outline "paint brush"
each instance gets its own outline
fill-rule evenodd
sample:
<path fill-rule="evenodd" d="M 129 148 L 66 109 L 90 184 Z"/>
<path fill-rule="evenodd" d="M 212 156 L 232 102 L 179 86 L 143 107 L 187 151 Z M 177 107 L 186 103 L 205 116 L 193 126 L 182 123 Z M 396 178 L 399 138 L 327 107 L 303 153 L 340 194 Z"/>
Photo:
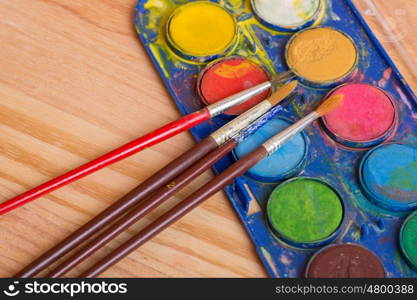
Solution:
<path fill-rule="evenodd" d="M 272 78 L 272 80 L 262 83 L 244 91 L 238 93 L 206 107 L 201 110 L 185 116 L 118 148 L 102 156 L 67 173 L 36 187 L 1 204 L 0 205 L 0 215 L 8 212 L 42 196 L 67 184 L 132 155 L 144 149 L 152 146 L 170 138 L 199 124 L 221 114 L 225 111 L 246 101 L 258 94 L 265 91 L 291 77 L 288 73 L 281 73 Z"/>
<path fill-rule="evenodd" d="M 214 136 L 218 142 L 225 140 L 225 133 L 238 130 L 237 128 L 243 129 L 236 135 L 217 149 L 206 156 L 168 184 L 162 187 L 153 195 L 148 199 L 143 201 L 130 212 L 116 222 L 79 250 L 69 258 L 53 269 L 53 270 L 45 276 L 55 278 L 61 276 L 89 257 L 125 230 L 137 222 L 152 210 L 160 205 L 181 190 L 199 176 L 232 151 L 239 143 L 261 127 L 274 116 L 283 110 L 283 106 L 280 105 L 275 107 L 250 125 L 248 129 L 243 126 L 248 124 L 244 120 L 255 115 L 259 115 L 260 111 L 264 112 L 282 100 L 284 95 L 296 86 L 296 82 L 292 82 L 291 84 L 287 85 L 286 89 L 272 95 L 269 99 L 264 101 L 245 113 L 246 117 L 242 115 L 242 121 L 235 125 L 231 124 L 226 125 L 223 129 L 216 132 Z M 287 103 L 296 97 L 289 97 Z"/>
<path fill-rule="evenodd" d="M 314 121 L 328 113 L 337 107 L 343 101 L 344 95 L 332 96 L 324 101 L 318 108 L 299 121 L 273 137 L 255 150 L 234 164 L 179 204 L 156 220 L 115 250 L 110 254 L 83 273 L 80 277 L 93 277 L 98 275 L 136 249 L 147 241 L 190 211 L 205 200 L 229 184 L 237 177 L 242 175 L 248 170 L 260 161 L 274 152 L 281 147 L 296 134 L 300 132 Z"/>
<path fill-rule="evenodd" d="M 249 111 L 236 118 L 219 129 L 203 140 L 198 144 L 162 169 L 153 175 L 112 205 L 69 236 L 60 243 L 48 251 L 14 276 L 15 277 L 30 277 L 35 275 L 42 270 L 85 241 L 94 234 L 108 224 L 120 217 L 143 199 L 149 196 L 159 188 L 167 184 L 173 179 L 199 160 L 234 136 L 241 130 L 256 120 L 263 114 L 267 112 L 271 107 L 285 98 L 293 92 L 297 86 L 297 82 L 293 81 L 279 88 L 269 99 L 262 102 L 257 105 Z"/>

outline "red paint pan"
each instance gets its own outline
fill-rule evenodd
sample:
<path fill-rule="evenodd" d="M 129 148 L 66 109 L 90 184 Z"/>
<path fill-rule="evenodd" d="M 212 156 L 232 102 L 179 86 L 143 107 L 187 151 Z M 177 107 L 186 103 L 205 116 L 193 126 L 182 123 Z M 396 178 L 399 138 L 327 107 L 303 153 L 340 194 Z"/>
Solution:
<path fill-rule="evenodd" d="M 197 90 L 202 101 L 206 104 L 212 104 L 224 98 L 254 86 L 258 84 L 269 80 L 269 76 L 265 70 L 254 62 L 246 58 L 237 56 L 233 56 L 218 60 L 208 65 L 200 74 L 197 85 Z M 229 109 L 223 114 L 230 115 L 238 115 L 248 110 L 263 100 L 270 94 L 269 90 L 255 96 L 241 105 Z"/>

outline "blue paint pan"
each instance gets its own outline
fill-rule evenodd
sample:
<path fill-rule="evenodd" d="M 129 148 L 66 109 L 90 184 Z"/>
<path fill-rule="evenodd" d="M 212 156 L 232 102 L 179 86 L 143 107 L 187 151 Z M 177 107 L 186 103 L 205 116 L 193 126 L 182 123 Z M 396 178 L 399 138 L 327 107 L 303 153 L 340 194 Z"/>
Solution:
<path fill-rule="evenodd" d="M 392 143 L 379 146 L 368 152 L 362 160 L 360 167 L 360 180 L 362 188 L 369 199 L 379 206 L 386 209 L 394 211 L 411 211 L 417 208 L 417 147 L 403 144 L 396 144 Z"/>
<path fill-rule="evenodd" d="M 263 182 L 278 182 L 300 173 L 305 165 L 308 151 L 308 143 L 305 134 L 302 132 L 295 136 L 281 148 L 277 151 L 257 164 L 248 171 L 246 175 L 255 180 Z M 281 118 L 277 118 L 270 121 L 257 131 L 251 136 L 241 143 L 238 146 L 234 151 L 234 155 L 239 160 L 260 146 L 270 138 L 292 125 L 291 121 Z"/>

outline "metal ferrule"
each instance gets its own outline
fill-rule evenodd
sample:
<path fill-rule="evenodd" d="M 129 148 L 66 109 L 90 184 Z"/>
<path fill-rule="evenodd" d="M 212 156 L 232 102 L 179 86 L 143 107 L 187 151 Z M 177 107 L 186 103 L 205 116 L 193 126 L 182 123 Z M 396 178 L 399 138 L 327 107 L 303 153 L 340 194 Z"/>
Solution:
<path fill-rule="evenodd" d="M 269 155 L 273 154 L 276 151 L 286 143 L 290 139 L 303 130 L 314 121 L 319 118 L 319 115 L 314 111 L 305 117 L 289 127 L 284 130 L 270 139 L 262 145 L 267 151 Z"/>
<path fill-rule="evenodd" d="M 246 101 L 250 99 L 258 94 L 271 88 L 271 82 L 267 81 L 267 82 L 262 83 L 251 88 L 238 93 L 228 97 L 220 101 L 210 105 L 206 107 L 209 110 L 211 117 L 214 117 L 237 105 L 241 104 Z"/>
<path fill-rule="evenodd" d="M 277 74 L 271 78 L 270 83 L 271 81 L 271 86 L 276 89 L 278 87 L 286 82 L 291 80 L 295 78 L 297 76 L 291 71 L 288 71 L 284 72 Z"/>
<path fill-rule="evenodd" d="M 269 101 L 265 100 L 260 103 L 246 112 L 237 117 L 213 133 L 212 132 L 211 136 L 216 142 L 220 146 L 241 131 L 254 122 L 267 112 L 272 106 L 272 105 Z"/>

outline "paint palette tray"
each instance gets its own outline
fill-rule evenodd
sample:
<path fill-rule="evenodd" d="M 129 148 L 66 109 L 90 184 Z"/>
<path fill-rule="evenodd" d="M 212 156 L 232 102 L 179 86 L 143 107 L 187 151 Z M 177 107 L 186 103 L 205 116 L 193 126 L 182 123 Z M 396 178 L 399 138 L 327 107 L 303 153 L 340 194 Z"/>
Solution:
<path fill-rule="evenodd" d="M 390 160 L 382 167 L 378 166 L 377 154 L 388 149 L 396 163 L 396 146 L 406 145 L 411 152 L 411 162 L 400 162 L 409 164 L 417 174 L 416 151 L 413 145 L 417 145 L 417 99 L 397 69 L 350 0 L 334 0 L 320 1 L 321 13 L 312 13 L 306 22 L 297 24 L 275 24 L 254 14 L 251 2 L 247 0 L 232 0 L 215 2 L 234 17 L 238 32 L 220 53 L 195 54 L 200 50 L 182 51 L 180 46 L 174 45 L 176 37 L 170 35 L 167 24 L 175 21 L 171 15 L 177 7 L 191 1 L 175 0 L 139 0 L 137 7 L 135 22 L 139 36 L 182 114 L 188 114 L 202 108 L 199 74 L 211 60 L 222 57 L 243 56 L 262 66 L 268 75 L 288 71 L 286 56 L 286 46 L 296 32 L 310 26 L 329 26 L 349 36 L 358 50 L 355 65 L 355 70 L 338 79 L 338 83 L 361 83 L 371 85 L 393 105 L 392 125 L 378 138 L 354 143 L 343 137 L 343 128 L 335 129 L 330 118 L 317 123 L 303 131 L 306 146 L 303 162 L 286 177 L 269 180 L 247 174 L 236 179 L 225 191 L 253 241 L 266 269 L 272 277 L 303 277 L 312 257 L 316 257 L 318 251 L 327 251 L 326 245 L 352 243 L 370 249 L 382 263 L 386 277 L 417 277 L 416 273 L 401 250 L 400 237 L 401 227 L 405 220 L 416 209 L 417 194 L 404 195 L 406 204 L 397 206 L 390 202 L 389 195 L 401 192 L 384 190 L 387 183 L 382 173 L 389 170 Z M 343 204 L 343 221 L 332 239 L 309 247 L 302 244 L 293 244 L 282 238 L 272 229 L 267 217 L 268 201 L 272 192 L 279 186 L 300 176 L 330 186 L 340 198 Z M 299 96 L 276 119 L 295 122 L 313 110 L 322 99 L 331 92 L 336 84 L 311 84 L 300 78 L 301 83 Z M 202 139 L 227 122 L 233 116 L 223 115 L 193 128 L 192 133 L 197 141 Z M 214 172 L 219 173 L 235 161 L 236 153 L 228 156 L 215 165 Z M 406 185 L 415 189 L 417 180 L 412 177 Z M 398 173 L 397 180 L 408 180 Z"/>

